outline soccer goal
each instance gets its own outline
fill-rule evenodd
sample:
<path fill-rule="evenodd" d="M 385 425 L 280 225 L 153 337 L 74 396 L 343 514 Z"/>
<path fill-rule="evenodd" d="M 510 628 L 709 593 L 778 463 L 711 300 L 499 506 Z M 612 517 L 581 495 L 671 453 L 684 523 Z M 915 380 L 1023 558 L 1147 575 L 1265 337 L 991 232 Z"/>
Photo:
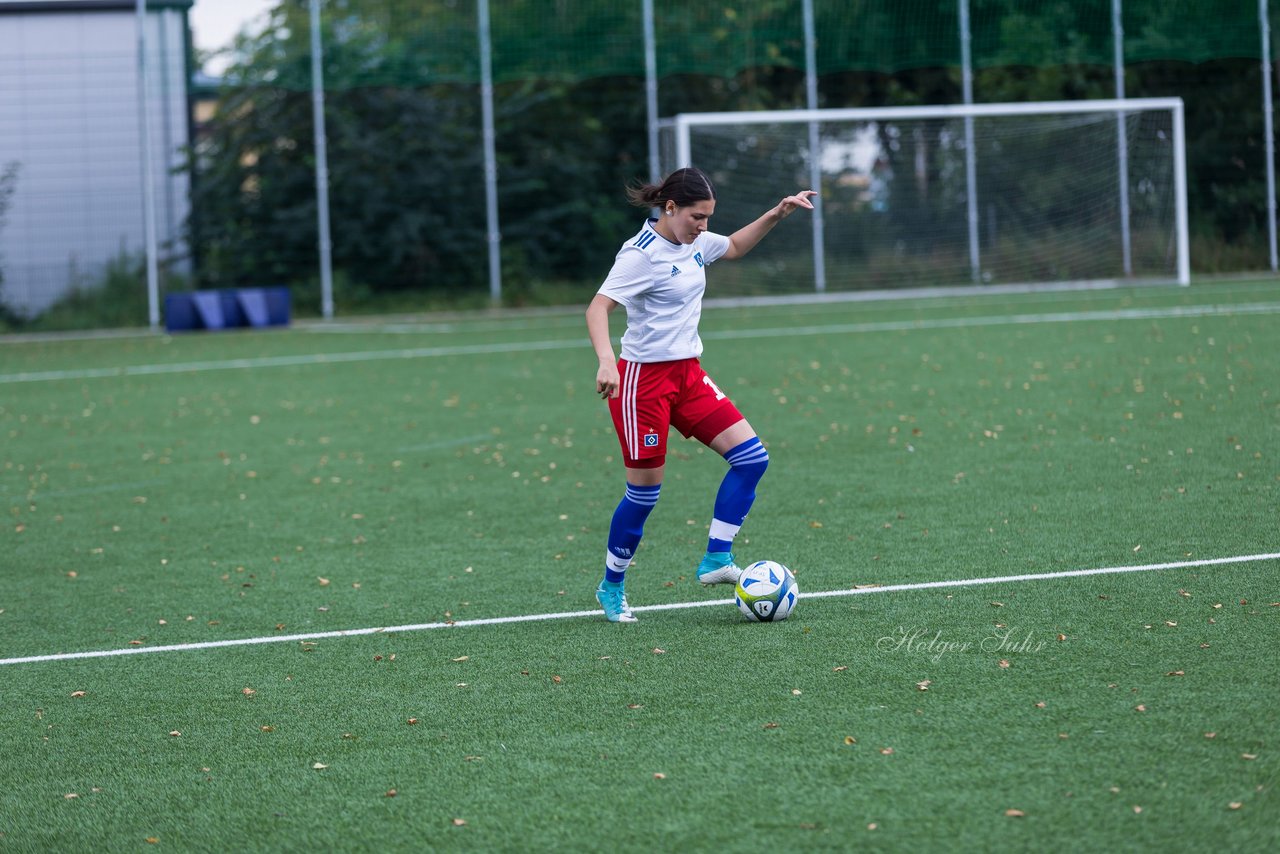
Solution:
<path fill-rule="evenodd" d="M 965 285 L 1092 286 L 1156 281 L 1189 284 L 1183 105 L 1180 98 L 683 114 L 664 123 L 663 170 L 695 164 L 713 176 L 718 196 L 712 229 L 729 231 L 751 221 L 773 200 L 796 189 L 817 185 L 823 199 L 812 217 L 796 214 L 740 263 L 716 271 L 717 292 L 740 295 L 859 291 Z"/>

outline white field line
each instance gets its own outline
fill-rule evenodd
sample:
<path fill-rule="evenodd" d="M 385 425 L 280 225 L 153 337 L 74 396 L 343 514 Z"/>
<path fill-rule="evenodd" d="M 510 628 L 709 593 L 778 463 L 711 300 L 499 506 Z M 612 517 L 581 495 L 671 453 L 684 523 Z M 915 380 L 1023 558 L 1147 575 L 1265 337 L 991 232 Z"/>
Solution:
<path fill-rule="evenodd" d="M 97 368 L 23 372 L 0 375 L 0 385 L 9 384 L 189 373 L 225 370 L 241 370 L 473 355 L 587 348 L 585 339 L 571 339 L 445 346 L 339 353 L 329 353 Z M 1280 313 L 1280 302 L 1229 305 L 1175 306 L 1170 307 L 943 318 L 817 325 L 755 329 L 750 328 L 705 332 L 701 337 L 711 340 L 723 340 L 846 334 L 859 334 L 956 328 L 1094 321 L 1118 321 Z"/>
<path fill-rule="evenodd" d="M 0 660 L 0 665 L 9 665 L 166 652 L 179 652 L 228 647 L 293 642 L 312 642 L 328 639 L 458 628 L 591 617 L 599 619 L 601 611 L 587 610 L 476 619 L 245 638 L 147 647 L 143 646 L 125 648 L 4 658 Z M 1123 566 L 1040 573 L 887 585 L 804 593 L 801 598 L 812 599 L 1005 583 L 1050 580 L 1075 577 L 1192 568 L 1280 559 L 1280 552 L 1131 566 Z M 675 610 L 732 605 L 732 598 L 642 606 L 632 609 L 638 612 Z"/>

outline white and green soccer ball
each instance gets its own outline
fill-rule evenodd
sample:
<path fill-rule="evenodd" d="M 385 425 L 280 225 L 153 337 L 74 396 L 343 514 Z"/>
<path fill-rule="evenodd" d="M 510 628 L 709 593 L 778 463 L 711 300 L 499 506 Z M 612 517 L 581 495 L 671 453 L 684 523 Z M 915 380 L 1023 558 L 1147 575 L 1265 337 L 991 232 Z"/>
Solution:
<path fill-rule="evenodd" d="M 798 599 L 799 591 L 794 574 L 783 564 L 769 560 L 762 560 L 751 564 L 743 569 L 735 589 L 735 602 L 740 611 L 751 621 L 772 622 L 785 620 L 791 613 Z"/>

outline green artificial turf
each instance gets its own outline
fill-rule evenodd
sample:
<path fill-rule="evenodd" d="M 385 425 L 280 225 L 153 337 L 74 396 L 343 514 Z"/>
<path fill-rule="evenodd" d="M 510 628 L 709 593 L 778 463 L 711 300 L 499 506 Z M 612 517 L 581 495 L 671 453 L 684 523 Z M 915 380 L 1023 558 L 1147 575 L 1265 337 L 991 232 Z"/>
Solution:
<path fill-rule="evenodd" d="M 126 654 L 0 664 L 0 850 L 396 850 L 1031 849 L 1273 850 L 1280 842 L 1276 754 L 1280 561 L 1199 562 L 1279 553 L 1280 285 L 1270 280 L 1162 288 L 946 297 L 931 300 L 707 308 L 705 365 L 765 439 L 772 462 L 735 550 L 744 561 L 770 557 L 793 567 L 805 597 L 785 624 L 745 624 L 726 599 L 692 582 L 723 463 L 695 443 L 673 438 L 665 485 L 627 584 L 633 606 L 671 605 L 620 627 L 591 615 L 483 625 L 466 621 L 592 610 L 609 517 L 623 490 L 617 443 L 602 403 L 580 313 L 409 319 L 252 333 L 0 342 L 0 659 L 98 651 Z M 904 589 L 889 586 L 1179 563 L 1152 571 Z M 407 626 L 416 629 L 337 637 L 336 631 Z"/>

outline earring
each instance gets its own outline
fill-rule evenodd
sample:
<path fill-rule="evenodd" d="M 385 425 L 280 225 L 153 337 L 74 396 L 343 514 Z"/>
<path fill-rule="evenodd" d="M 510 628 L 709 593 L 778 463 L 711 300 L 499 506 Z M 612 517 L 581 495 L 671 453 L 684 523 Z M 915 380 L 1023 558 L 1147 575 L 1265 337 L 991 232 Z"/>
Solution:
<path fill-rule="evenodd" d="M 665 211 L 667 215 L 670 216 L 674 215 L 674 211 L 669 209 Z"/>

